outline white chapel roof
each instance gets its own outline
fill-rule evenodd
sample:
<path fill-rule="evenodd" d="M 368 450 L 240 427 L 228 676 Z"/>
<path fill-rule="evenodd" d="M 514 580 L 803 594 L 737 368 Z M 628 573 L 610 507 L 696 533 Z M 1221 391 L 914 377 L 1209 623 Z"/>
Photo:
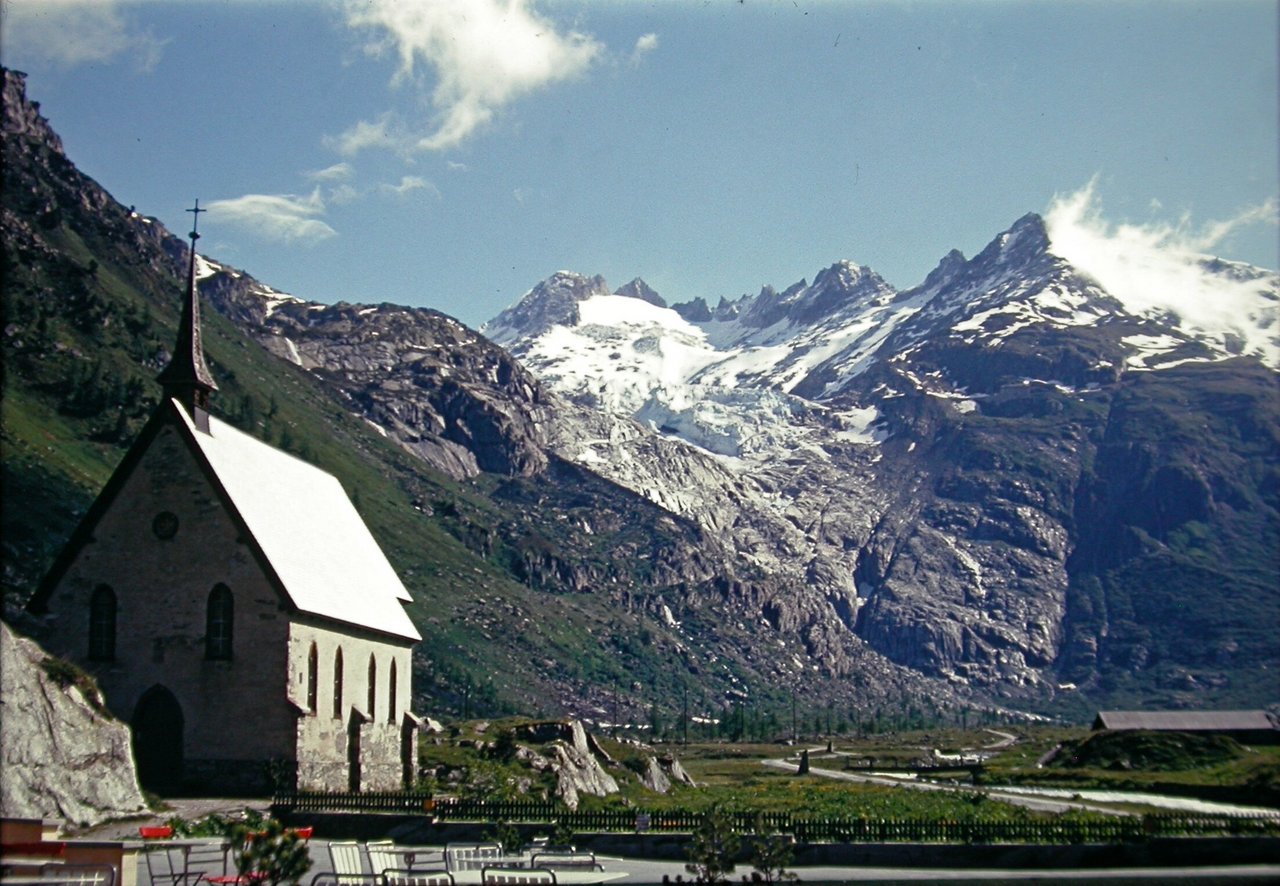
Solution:
<path fill-rule="evenodd" d="M 173 405 L 296 607 L 303 612 L 334 619 L 368 629 L 420 641 L 421 637 L 401 604 L 412 599 L 335 476 L 244 433 L 214 417 L 209 417 L 209 434 L 197 430 L 187 410 L 175 401 Z"/>

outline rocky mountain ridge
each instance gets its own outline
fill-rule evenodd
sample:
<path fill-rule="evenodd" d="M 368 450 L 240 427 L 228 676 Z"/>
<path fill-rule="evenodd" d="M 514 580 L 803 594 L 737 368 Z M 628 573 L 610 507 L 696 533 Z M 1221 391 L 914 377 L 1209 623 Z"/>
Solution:
<path fill-rule="evenodd" d="M 438 312 L 387 305 L 315 304 L 284 294 L 212 259 L 200 259 L 200 289 L 213 310 L 205 311 L 205 352 L 220 387 L 212 408 L 224 419 L 339 476 L 416 599 L 410 613 L 427 641 L 416 651 L 414 680 L 418 709 L 572 714 L 593 723 L 607 712 L 643 722 L 656 712 L 669 719 L 687 690 L 691 714 L 713 723 L 724 706 L 749 696 L 760 713 L 804 678 L 808 704 L 839 700 L 846 719 L 930 681 L 849 641 L 863 686 L 850 685 L 813 659 L 797 630 L 760 636 L 760 601 L 788 599 L 786 583 L 725 552 L 718 535 L 660 502 L 718 502 L 696 490 L 702 474 L 724 475 L 722 466 L 688 446 L 650 433 L 637 423 L 589 411 L 549 391 L 502 350 Z M 9 615 L 31 590 L 158 400 L 154 377 L 167 360 L 178 312 L 187 247 L 157 222 L 120 204 L 70 163 L 29 122 L 28 106 L 6 107 L 3 238 L 6 377 L 4 439 L 4 506 L 4 585 Z M 685 490 L 635 493 L 561 453 L 559 414 L 580 416 L 573 441 L 618 441 L 684 477 Z M 6 88 L 22 103 L 21 77 L 6 71 Z M 822 624 L 815 609 L 804 624 Z"/>
<path fill-rule="evenodd" d="M 1224 687 L 1231 679 L 1210 671 L 1182 624 L 1162 624 L 1172 601 L 1158 592 L 1155 626 L 1141 624 L 1143 602 L 1128 581 L 1148 591 L 1150 580 L 1134 569 L 1200 571 L 1212 549 L 1223 555 L 1222 572 L 1239 569 L 1257 608 L 1270 613 L 1277 607 L 1276 561 L 1231 527 L 1249 521 L 1259 538 L 1277 539 L 1275 480 L 1277 445 L 1276 331 L 1280 324 L 1280 278 L 1274 273 L 1205 259 L 1201 266 L 1244 304 L 1226 335 L 1166 309 L 1135 309 L 1055 253 L 1042 218 L 1028 214 L 971 260 L 952 251 L 919 287 L 897 293 L 870 270 L 844 261 L 778 294 L 772 287 L 709 310 L 704 302 L 661 310 L 652 297 L 641 307 L 609 293 L 603 281 L 558 273 L 483 328 L 554 389 L 577 401 L 627 416 L 713 453 L 757 506 L 765 489 L 779 492 L 775 514 L 805 532 L 800 540 L 775 531 L 762 567 L 775 576 L 792 572 L 806 591 L 825 590 L 828 619 L 890 659 L 958 684 L 1047 695 L 1128 684 L 1118 673 L 1138 660 L 1168 692 Z M 1275 646 L 1248 629 L 1248 619 L 1216 615 L 1208 645 L 1241 650 L 1237 628 L 1247 637 L 1254 679 L 1274 695 Z M 666 488 L 659 467 L 650 474 L 599 446 L 590 454 L 598 469 L 631 488 Z M 753 529 L 725 539 L 739 553 L 758 550 L 758 521 L 746 521 Z M 1185 422 L 1219 430 L 1195 444 L 1177 431 Z M 1209 403 L 1224 387 L 1253 418 Z M 1195 543 L 1171 536 L 1173 529 L 1211 525 Z M 545 326 L 542 298 L 561 304 L 557 322 Z M 1140 430 L 1127 416 L 1136 407 L 1153 422 Z M 1212 490 L 1225 484 L 1235 487 L 1221 501 Z M 542 316 L 543 325 L 521 326 L 529 316 Z M 1176 385 L 1186 393 L 1165 401 Z"/>
<path fill-rule="evenodd" d="M 412 455 L 425 474 L 378 461 L 377 471 L 409 491 L 413 515 L 396 523 L 399 543 L 411 549 L 413 533 L 444 530 L 475 558 L 449 574 L 478 576 L 466 615 L 437 616 L 448 603 L 424 575 L 410 577 L 424 637 L 445 638 L 460 624 L 495 648 L 553 610 L 567 620 L 539 667 L 539 698 L 588 720 L 603 710 L 601 689 L 626 679 L 634 712 L 693 683 L 722 705 L 787 697 L 802 685 L 806 697 L 855 711 L 886 703 L 970 704 L 985 701 L 1077 711 L 1136 700 L 1173 705 L 1276 697 L 1277 648 L 1266 627 L 1280 617 L 1276 553 L 1280 546 L 1280 409 L 1266 334 L 1198 335 L 1158 312 L 1136 313 L 1051 251 L 1042 219 L 1027 215 L 972 260 L 951 252 L 919 287 L 898 293 L 868 268 L 842 261 L 783 291 L 671 307 L 640 279 L 611 293 L 603 279 L 559 272 L 478 333 L 435 311 L 390 305 L 316 304 L 284 294 L 208 257 L 201 259 L 201 293 L 244 339 L 219 353 L 215 373 L 244 372 L 238 353 L 251 339 L 324 392 L 326 423 L 356 415 L 370 434 Z M 29 136 L 5 138 L 17 201 L 6 199 L 6 261 L 43 268 L 68 224 L 113 275 L 134 267 L 177 281 L 186 247 L 154 222 L 125 210 L 54 151 L 23 114 Z M 6 349 L 28 348 L 19 381 L 66 344 L 36 335 L 60 291 L 37 278 L 15 298 Z M 132 328 L 126 373 L 163 363 L 165 340 L 136 305 L 109 326 L 87 326 L 74 347 L 85 349 L 107 329 Z M 1215 272 L 1263 289 L 1258 328 L 1275 300 L 1275 274 L 1223 264 Z M 82 255 L 63 265 L 90 305 L 112 296 Z M 93 412 L 106 437 L 126 440 L 131 412 Z M 262 404 L 234 402 L 229 384 L 221 405 L 260 427 Z M 30 397 L 59 384 L 64 408 L 75 399 L 61 380 L 36 381 Z"/>

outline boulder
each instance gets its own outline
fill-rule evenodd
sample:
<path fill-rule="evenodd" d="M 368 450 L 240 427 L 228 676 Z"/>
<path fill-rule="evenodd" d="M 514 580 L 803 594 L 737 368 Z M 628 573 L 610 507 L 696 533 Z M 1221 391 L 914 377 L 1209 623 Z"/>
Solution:
<path fill-rule="evenodd" d="M 683 768 L 678 759 L 670 758 L 669 762 L 665 759 L 663 763 L 669 778 L 674 783 L 684 784 L 691 787 L 697 787 L 694 781 Z"/>
<path fill-rule="evenodd" d="M 147 811 L 147 807 L 136 777 L 129 728 L 110 716 L 90 678 L 62 660 L 48 655 L 37 643 L 14 633 L 8 625 L 0 622 L 0 699 L 4 700 L 0 728 L 0 814 L 12 818 L 56 818 L 77 826 L 89 826 L 114 818 Z"/>
<path fill-rule="evenodd" d="M 543 745 L 543 754 L 523 747 L 517 751 L 517 757 L 539 771 L 553 771 L 557 778 L 556 796 L 561 798 L 570 809 L 577 809 L 581 793 L 602 797 L 619 791 L 617 782 L 601 765 L 601 756 L 607 764 L 613 762 L 595 740 L 577 720 L 536 723 L 517 727 L 516 739 L 536 742 Z"/>
<path fill-rule="evenodd" d="M 615 779 L 605 771 L 592 749 L 595 742 L 589 738 L 581 723 L 575 720 L 568 724 L 572 737 L 570 741 L 557 740 L 551 743 L 548 748 L 551 754 L 558 780 L 556 793 L 570 809 L 577 809 L 580 794 L 603 796 L 618 792 L 619 788 Z"/>
<path fill-rule="evenodd" d="M 648 790 L 664 794 L 671 789 L 671 781 L 655 757 L 647 757 L 644 770 L 640 775 L 641 782 Z"/>
<path fill-rule="evenodd" d="M 683 768 L 679 761 L 673 757 L 667 756 L 660 758 L 651 756 L 646 759 L 644 771 L 640 773 L 640 781 L 645 787 L 657 793 L 667 793 L 674 784 L 682 784 L 692 787 L 696 786 L 692 779 Z"/>

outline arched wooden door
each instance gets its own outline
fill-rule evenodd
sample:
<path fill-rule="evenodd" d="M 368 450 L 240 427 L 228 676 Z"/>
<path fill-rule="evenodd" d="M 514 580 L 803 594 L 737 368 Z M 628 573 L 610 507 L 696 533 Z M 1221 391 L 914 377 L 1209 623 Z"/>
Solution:
<path fill-rule="evenodd" d="M 181 707 L 174 695 L 166 688 L 157 684 L 145 692 L 136 706 L 132 721 L 134 755 L 140 784 L 145 789 L 162 796 L 173 795 L 180 792 L 183 780 L 184 754 L 184 718 Z"/>

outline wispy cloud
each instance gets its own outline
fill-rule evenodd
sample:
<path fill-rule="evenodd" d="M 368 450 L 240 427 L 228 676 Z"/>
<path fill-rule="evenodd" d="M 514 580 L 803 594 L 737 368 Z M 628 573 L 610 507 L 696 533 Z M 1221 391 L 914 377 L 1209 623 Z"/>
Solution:
<path fill-rule="evenodd" d="M 439 189 L 428 180 L 419 176 L 405 175 L 397 185 L 383 184 L 378 187 L 382 192 L 402 196 L 417 190 L 426 190 L 437 198 L 441 197 Z"/>
<path fill-rule="evenodd" d="M 632 52 L 630 59 L 630 64 L 634 67 L 639 66 L 645 56 L 659 47 L 659 39 L 657 33 L 648 33 L 638 38 Z"/>
<path fill-rule="evenodd" d="M 127 52 L 141 71 L 148 72 L 158 63 L 167 40 L 158 39 L 148 31 L 137 30 L 124 16 L 121 3 L 110 0 L 5 0 L 0 6 L 10 56 L 40 58 L 65 67 L 73 67 L 83 64 L 109 61 Z"/>
<path fill-rule="evenodd" d="M 1228 219 L 1194 226 L 1186 213 L 1176 223 L 1114 224 L 1104 219 L 1094 180 L 1075 193 L 1056 195 L 1045 217 L 1053 252 L 1065 258 L 1134 311 L 1172 313 L 1186 325 L 1203 331 L 1244 337 L 1250 350 L 1265 354 L 1272 345 L 1257 338 L 1259 302 L 1257 281 L 1237 281 L 1208 270 L 1204 259 L 1234 231 L 1256 224 L 1277 225 L 1277 203 L 1274 198 L 1247 208 Z"/>
<path fill-rule="evenodd" d="M 348 155 L 370 146 L 436 151 L 454 148 L 491 121 L 500 110 L 521 97 L 556 82 L 576 76 L 588 68 L 604 48 L 592 37 L 575 31 L 559 32 L 553 23 L 537 14 L 526 0 L 346 0 L 346 21 L 351 27 L 370 34 L 369 50 L 378 53 L 393 52 L 400 60 L 393 84 L 411 83 L 425 90 L 422 68 L 433 69 L 436 81 L 429 100 L 435 112 L 423 126 L 409 126 L 406 131 L 418 133 L 426 126 L 431 129 L 408 138 L 393 128 L 389 116 L 357 124 L 334 141 L 339 150 Z"/>
<path fill-rule="evenodd" d="M 410 154 L 412 143 L 415 139 L 403 131 L 403 126 L 391 112 L 385 112 L 373 121 L 359 121 L 337 136 L 328 136 L 323 140 L 326 145 L 343 156 L 353 156 L 364 150 L 371 148 L 380 148 L 403 154 Z"/>
<path fill-rule="evenodd" d="M 318 188 L 308 196 L 248 194 L 237 198 L 214 201 L 207 206 L 214 218 L 240 226 L 265 239 L 291 244 L 312 245 L 336 236 L 337 232 L 318 217 L 324 214 L 325 205 Z"/>
<path fill-rule="evenodd" d="M 322 169 L 306 173 L 305 177 L 310 181 L 325 182 L 344 181 L 352 177 L 354 170 L 350 163 L 341 162 Z"/>
<path fill-rule="evenodd" d="M 361 192 L 351 184 L 343 182 L 338 184 L 329 190 L 325 202 L 340 205 L 349 204 L 354 202 L 362 197 Z"/>

